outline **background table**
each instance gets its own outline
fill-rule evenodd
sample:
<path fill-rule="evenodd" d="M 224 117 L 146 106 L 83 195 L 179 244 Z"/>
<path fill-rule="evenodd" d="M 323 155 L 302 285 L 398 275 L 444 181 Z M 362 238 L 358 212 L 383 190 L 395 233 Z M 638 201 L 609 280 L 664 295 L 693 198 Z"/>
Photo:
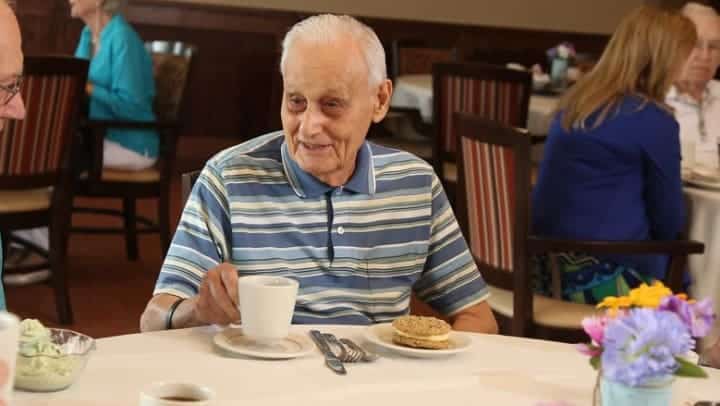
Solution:
<path fill-rule="evenodd" d="M 716 314 L 720 314 L 720 190 L 703 189 L 686 185 L 684 191 L 688 204 L 688 239 L 700 241 L 705 244 L 705 252 L 701 255 L 691 255 L 688 259 L 688 267 L 692 278 L 691 293 L 694 298 L 702 298 L 709 297 L 713 299 Z M 720 321 L 715 323 L 715 328 L 705 341 L 706 346 L 712 344 L 720 335 Z"/>
<path fill-rule="evenodd" d="M 596 376 L 585 357 L 577 353 L 572 345 L 508 337 L 472 334 L 473 345 L 467 352 L 441 359 L 412 359 L 390 354 L 373 363 L 349 364 L 347 376 L 336 375 L 324 366 L 322 357 L 317 351 L 305 357 L 286 361 L 268 361 L 243 358 L 225 358 L 214 351 L 211 341 L 218 328 L 207 327 L 114 337 L 98 340 L 96 353 L 91 358 L 87 368 L 76 384 L 65 391 L 47 394 L 16 392 L 14 406 L 58 405 L 77 406 L 123 406 L 136 405 L 140 390 L 154 381 L 189 381 L 210 386 L 216 391 L 219 405 L 344 405 L 396 405 L 430 406 L 479 404 L 500 405 L 534 405 L 539 401 L 564 400 L 578 406 L 591 404 L 591 395 Z M 720 400 L 720 371 L 709 369 L 710 379 L 677 379 L 674 385 L 674 406 L 705 399 Z M 364 327 L 320 326 L 321 330 L 333 332 L 340 336 L 361 340 Z M 293 326 L 293 332 L 305 334 L 311 326 Z"/>
<path fill-rule="evenodd" d="M 403 75 L 397 78 L 394 84 L 394 92 L 391 101 L 391 107 L 410 108 L 418 110 L 423 120 L 427 123 L 432 123 L 433 102 L 432 76 L 427 74 L 418 74 L 416 75 Z M 530 98 L 528 116 L 528 130 L 531 134 L 540 135 L 546 134 L 549 128 L 559 97 L 553 96 L 543 96 L 533 94 Z"/>

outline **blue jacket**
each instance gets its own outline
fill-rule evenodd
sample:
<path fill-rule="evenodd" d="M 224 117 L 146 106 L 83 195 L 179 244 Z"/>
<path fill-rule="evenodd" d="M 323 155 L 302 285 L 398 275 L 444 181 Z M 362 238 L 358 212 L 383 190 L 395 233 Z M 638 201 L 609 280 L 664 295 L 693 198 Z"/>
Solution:
<path fill-rule="evenodd" d="M 557 116 L 551 126 L 532 202 L 533 232 L 538 235 L 561 238 L 591 240 L 673 240 L 685 225 L 685 212 L 680 173 L 680 160 L 679 127 L 671 113 L 650 102 L 644 105 L 640 98 L 628 95 L 620 104 L 616 114 L 610 114 L 598 127 L 584 131 L 577 130 L 565 131 L 560 124 L 561 114 Z M 662 256 L 602 256 L 603 259 L 633 268 L 645 275 L 660 279 L 665 275 L 667 258 Z M 594 117 L 587 120 L 590 129 Z"/>
<path fill-rule="evenodd" d="M 154 121 L 153 103 L 155 92 L 152 61 L 139 36 L 121 15 L 115 15 L 101 32 L 98 52 L 92 57 L 92 45 L 90 28 L 84 27 L 74 56 L 90 60 L 89 81 L 94 86 L 90 101 L 89 118 L 96 119 L 142 121 Z M 158 135 L 151 131 L 125 130 L 114 129 L 108 132 L 107 139 L 115 142 L 142 155 L 155 158 L 158 154 Z"/>

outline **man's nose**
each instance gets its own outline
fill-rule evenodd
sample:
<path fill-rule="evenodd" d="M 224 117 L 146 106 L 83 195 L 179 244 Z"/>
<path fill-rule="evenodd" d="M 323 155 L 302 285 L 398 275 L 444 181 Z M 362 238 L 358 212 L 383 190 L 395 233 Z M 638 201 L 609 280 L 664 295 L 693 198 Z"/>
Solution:
<path fill-rule="evenodd" d="M 300 130 L 302 134 L 307 136 L 311 136 L 318 133 L 322 127 L 324 119 L 323 113 L 316 108 L 308 106 L 305 112 L 303 113 L 300 126 Z"/>

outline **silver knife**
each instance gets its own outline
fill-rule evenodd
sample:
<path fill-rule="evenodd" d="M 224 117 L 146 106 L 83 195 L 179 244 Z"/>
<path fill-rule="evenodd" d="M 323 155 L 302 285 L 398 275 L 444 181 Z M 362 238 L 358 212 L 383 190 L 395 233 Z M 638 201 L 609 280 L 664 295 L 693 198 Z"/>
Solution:
<path fill-rule="evenodd" d="M 325 359 L 326 365 L 333 371 L 338 374 L 344 375 L 347 373 L 342 363 L 334 354 L 331 350 L 327 342 L 320 331 L 316 330 L 310 330 L 311 337 L 322 353 Z"/>

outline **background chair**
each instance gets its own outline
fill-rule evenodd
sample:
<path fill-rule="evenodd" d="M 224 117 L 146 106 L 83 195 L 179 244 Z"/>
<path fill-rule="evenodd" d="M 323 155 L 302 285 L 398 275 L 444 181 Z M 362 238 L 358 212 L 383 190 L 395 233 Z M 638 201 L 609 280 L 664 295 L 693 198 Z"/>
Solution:
<path fill-rule="evenodd" d="M 459 221 L 480 271 L 492 289 L 489 303 L 511 334 L 518 336 L 531 336 L 573 342 L 584 338 L 580 324 L 583 317 L 594 314 L 595 307 L 560 301 L 559 276 L 556 269 L 553 276 L 556 287 L 556 299 L 533 294 L 531 271 L 531 257 L 540 254 L 566 252 L 586 253 L 592 255 L 627 254 L 664 254 L 671 258 L 665 282 L 673 291 L 681 292 L 687 254 L 703 253 L 704 244 L 685 240 L 663 241 L 579 241 L 548 239 L 530 235 L 530 205 L 529 201 L 530 163 L 529 157 L 531 140 L 528 135 L 500 123 L 477 116 L 457 113 L 454 118 L 454 129 L 457 135 L 459 183 L 457 204 Z"/>
<path fill-rule="evenodd" d="M 51 272 L 50 283 L 54 291 L 57 310 L 60 324 L 72 324 L 73 318 L 65 268 L 67 245 L 67 233 L 70 221 L 69 213 L 72 205 L 73 183 L 71 166 L 73 138 L 77 129 L 77 120 L 87 78 L 88 61 L 67 57 L 26 57 L 24 64 L 24 80 L 21 90 L 27 112 L 25 121 L 11 121 L 0 135 L 0 227 L 3 237 L 4 249 L 13 241 L 47 259 L 44 263 L 5 269 L 6 274 L 28 272 L 48 268 Z M 13 230 L 49 226 L 49 247 L 48 251 L 30 242 L 10 237 Z"/>
<path fill-rule="evenodd" d="M 170 184 L 175 162 L 178 127 L 178 118 L 182 109 L 183 92 L 186 87 L 192 59 L 196 52 L 194 47 L 180 42 L 154 41 L 145 44 L 153 59 L 153 66 L 156 89 L 155 111 L 157 118 L 156 122 L 101 121 L 89 120 L 84 125 L 86 142 L 90 147 L 90 168 L 86 176 L 82 176 L 77 186 L 79 196 L 113 198 L 122 199 L 122 210 L 87 207 L 74 207 L 75 212 L 115 216 L 121 216 L 124 220 L 122 227 L 73 227 L 72 232 L 97 234 L 112 233 L 123 233 L 125 237 L 127 255 L 130 260 L 136 260 L 138 256 L 137 237 L 139 233 L 159 232 L 163 254 L 168 249 L 171 237 L 169 213 L 170 213 Z M 160 146 L 157 164 L 151 168 L 139 171 L 128 171 L 103 168 L 103 141 L 108 128 L 141 129 L 154 129 L 160 137 Z M 143 198 L 152 198 L 158 201 L 158 212 L 156 221 L 138 216 L 136 212 L 136 201 Z"/>
<path fill-rule="evenodd" d="M 527 72 L 516 71 L 492 65 L 475 63 L 447 63 L 435 65 L 433 70 L 434 140 L 432 163 L 434 169 L 444 186 L 451 202 L 455 202 L 455 185 L 457 181 L 457 170 L 455 163 L 458 136 L 452 117 L 455 112 L 472 113 L 514 127 L 525 128 L 527 124 L 529 101 L 532 88 L 531 75 Z"/>

